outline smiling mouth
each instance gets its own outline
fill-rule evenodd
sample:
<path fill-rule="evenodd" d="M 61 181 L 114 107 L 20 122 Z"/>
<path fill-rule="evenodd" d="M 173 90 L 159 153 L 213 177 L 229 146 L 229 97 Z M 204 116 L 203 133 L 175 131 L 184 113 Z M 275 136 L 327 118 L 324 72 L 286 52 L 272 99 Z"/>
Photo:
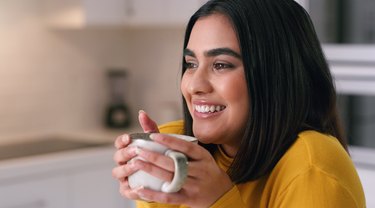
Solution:
<path fill-rule="evenodd" d="M 217 105 L 195 105 L 193 106 L 195 110 L 196 111 L 200 113 L 212 113 L 219 112 L 225 109 L 226 107 L 227 106 Z"/>

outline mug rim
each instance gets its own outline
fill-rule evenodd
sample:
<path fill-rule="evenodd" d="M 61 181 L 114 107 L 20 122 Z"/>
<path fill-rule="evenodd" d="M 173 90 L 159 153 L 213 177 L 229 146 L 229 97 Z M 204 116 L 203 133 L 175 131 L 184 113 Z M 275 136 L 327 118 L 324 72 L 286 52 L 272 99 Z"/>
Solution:
<path fill-rule="evenodd" d="M 150 135 L 154 133 L 151 133 L 140 132 L 138 133 L 133 133 L 129 134 L 130 139 L 133 140 L 138 140 L 153 141 L 150 137 Z M 192 142 L 197 142 L 198 140 L 198 139 L 192 136 L 185 135 L 181 134 L 163 133 L 159 133 L 157 134 L 162 134 L 171 136 L 176 137 L 185 141 Z"/>
<path fill-rule="evenodd" d="M 136 139 L 140 140 L 139 139 L 143 140 L 152 141 L 149 136 L 152 134 L 150 133 L 131 133 L 130 135 L 129 133 L 129 138 L 132 140 L 138 140 Z"/>

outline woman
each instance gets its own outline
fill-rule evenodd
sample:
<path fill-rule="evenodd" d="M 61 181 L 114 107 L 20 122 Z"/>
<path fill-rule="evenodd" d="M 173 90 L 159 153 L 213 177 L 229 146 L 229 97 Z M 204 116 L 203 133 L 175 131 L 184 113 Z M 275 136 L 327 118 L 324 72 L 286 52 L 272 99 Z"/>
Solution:
<path fill-rule="evenodd" d="M 292 0 L 212 0 L 201 7 L 191 18 L 187 26 L 185 37 L 181 90 L 184 100 L 184 121 L 172 122 L 159 127 L 141 110 L 139 116 L 140 124 L 145 132 L 156 132 L 185 134 L 197 137 L 200 145 L 192 144 L 155 133 L 152 139 L 171 148 L 184 153 L 190 158 L 188 178 L 182 189 L 176 193 L 165 193 L 157 192 L 140 187 L 132 190 L 128 187 L 127 177 L 137 170 L 142 170 L 165 180 L 171 180 L 173 173 L 173 163 L 170 158 L 151 152 L 127 147 L 130 138 L 126 134 L 117 138 L 115 145 L 118 149 L 113 159 L 119 164 L 113 170 L 113 174 L 120 182 L 120 191 L 123 196 L 137 200 L 138 207 L 311 207 L 365 207 L 364 193 L 360 181 L 353 164 L 347 152 L 347 145 L 340 130 L 336 106 L 336 95 L 331 75 L 312 24 L 305 10 Z M 126 164 L 136 154 L 146 160 Z"/>

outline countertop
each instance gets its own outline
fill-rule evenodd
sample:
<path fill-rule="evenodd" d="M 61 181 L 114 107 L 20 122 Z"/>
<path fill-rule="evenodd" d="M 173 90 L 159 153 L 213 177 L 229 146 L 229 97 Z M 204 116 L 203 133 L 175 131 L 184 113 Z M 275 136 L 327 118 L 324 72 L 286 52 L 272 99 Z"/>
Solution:
<path fill-rule="evenodd" d="M 63 138 L 73 140 L 87 141 L 98 142 L 114 142 L 117 137 L 125 133 L 129 133 L 138 132 L 142 131 L 141 127 L 134 126 L 136 127 L 131 127 L 123 129 L 110 129 L 104 128 L 98 129 L 94 129 L 74 130 L 70 131 L 48 132 L 43 132 L 23 134 L 17 134 L 19 133 L 4 135 L 0 135 L 0 145 L 12 144 L 16 143 L 20 143 L 33 140 L 33 141 L 41 139 L 58 137 L 56 138 Z"/>
<path fill-rule="evenodd" d="M 49 156 L 59 153 L 74 152 L 91 149 L 98 149 L 102 147 L 113 148 L 114 141 L 120 134 L 138 132 L 142 129 L 137 127 L 132 128 L 122 129 L 101 129 L 87 130 L 63 132 L 30 134 L 26 135 L 19 135 L 10 137 L 0 136 L 0 165 L 4 165 L 6 163 L 38 157 Z"/>

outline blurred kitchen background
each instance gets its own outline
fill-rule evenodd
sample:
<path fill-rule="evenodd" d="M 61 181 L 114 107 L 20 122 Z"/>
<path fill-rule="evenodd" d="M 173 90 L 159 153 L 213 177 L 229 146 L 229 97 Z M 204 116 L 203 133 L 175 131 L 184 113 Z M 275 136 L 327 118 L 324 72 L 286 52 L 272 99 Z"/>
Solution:
<path fill-rule="evenodd" d="M 113 148 L 112 144 L 116 136 L 124 132 L 138 131 L 137 114 L 142 108 L 159 123 L 181 118 L 181 100 L 179 85 L 184 28 L 190 15 L 207 0 L 137 0 L 0 0 L 0 208 L 69 207 L 132 207 L 134 203 L 119 197 L 117 184 L 111 176 Z M 351 147 L 351 154 L 365 186 L 369 207 L 375 207 L 375 200 L 369 196 L 375 194 L 375 107 L 375 0 L 298 0 L 311 15 L 330 64 L 340 96 L 338 104 Z"/>
<path fill-rule="evenodd" d="M 139 131 L 137 116 L 139 110 L 144 109 L 158 123 L 181 118 L 181 97 L 179 91 L 179 82 L 184 28 L 190 15 L 204 2 L 200 0 L 103 0 L 1 0 L 0 5 L 0 208 L 69 207 L 132 207 L 133 203 L 122 198 L 118 191 L 118 183 L 111 177 L 111 171 L 115 164 L 112 159 L 114 151 L 113 142 L 120 133 Z M 110 106 L 112 110 L 112 118 L 108 117 Z"/>
<path fill-rule="evenodd" d="M 1 101 L 0 114 L 0 135 L 27 134 L 34 133 L 103 128 L 105 110 L 110 101 L 110 97 L 107 70 L 114 68 L 127 70 L 125 97 L 127 104 L 131 110 L 132 119 L 136 118 L 138 110 L 143 109 L 159 122 L 179 117 L 180 100 L 178 79 L 181 60 L 181 54 L 184 26 L 188 15 L 197 7 L 181 0 L 176 2 L 188 5 L 187 12 L 180 14 L 176 11 L 171 12 L 167 17 L 155 18 L 161 14 L 151 14 L 151 17 L 134 17 L 134 23 L 115 19 L 127 17 L 117 17 L 111 9 L 123 9 L 121 3 L 132 2 L 134 8 L 128 8 L 130 14 L 139 5 L 145 12 L 156 13 L 162 5 L 148 1 L 127 1 L 123 0 L 99 1 L 91 0 L 87 1 L 71 0 L 64 1 L 52 0 L 3 0 L 0 6 L 1 51 L 0 58 L 0 97 Z M 182 7 L 170 0 L 171 7 Z M 166 113 L 172 118 L 164 118 L 163 112 L 172 110 Z M 171 17 L 174 15 L 181 15 L 181 19 Z"/>

